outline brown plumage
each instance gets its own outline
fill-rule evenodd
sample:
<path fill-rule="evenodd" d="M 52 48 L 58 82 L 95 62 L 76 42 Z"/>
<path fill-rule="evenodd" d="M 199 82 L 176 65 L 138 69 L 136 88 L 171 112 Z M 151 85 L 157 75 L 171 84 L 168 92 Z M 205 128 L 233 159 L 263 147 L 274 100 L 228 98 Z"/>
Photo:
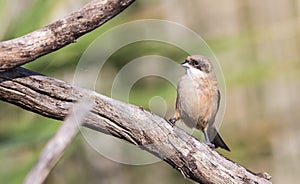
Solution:
<path fill-rule="evenodd" d="M 180 64 L 186 69 L 185 75 L 180 78 L 177 89 L 176 111 L 174 117 L 170 118 L 170 122 L 174 123 L 180 119 L 188 126 L 192 128 L 196 128 L 204 132 L 206 143 L 211 147 L 217 148 L 220 147 L 226 150 L 230 151 L 230 150 L 221 137 L 217 131 L 214 125 L 215 117 L 219 108 L 220 98 L 220 93 L 218 89 L 218 84 L 213 70 L 212 65 L 206 57 L 199 55 L 188 56 L 184 63 Z"/>

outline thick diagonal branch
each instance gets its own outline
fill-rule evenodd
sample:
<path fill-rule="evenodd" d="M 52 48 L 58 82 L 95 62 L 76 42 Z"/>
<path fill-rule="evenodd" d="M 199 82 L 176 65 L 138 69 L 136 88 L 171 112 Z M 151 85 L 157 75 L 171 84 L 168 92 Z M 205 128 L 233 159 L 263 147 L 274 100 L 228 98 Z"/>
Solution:
<path fill-rule="evenodd" d="M 76 39 L 88 32 L 93 30 L 106 22 L 118 14 L 131 4 L 135 0 L 93 0 L 82 8 L 66 17 L 40 29 L 21 37 L 11 40 L 3 42 L 0 42 L 0 70 L 3 70 L 15 67 L 34 60 L 43 55 L 50 53 L 76 41 Z"/>
<path fill-rule="evenodd" d="M 94 100 L 94 108 L 89 114 L 85 121 L 85 126 L 94 130 L 100 131 L 125 140 L 142 148 L 162 159 L 181 172 L 184 176 L 200 183 L 224 183 L 228 184 L 239 183 L 255 183 L 266 184 L 271 182 L 256 175 L 239 165 L 225 158 L 205 145 L 188 135 L 180 129 L 173 127 L 163 119 L 139 107 L 114 100 L 91 91 L 74 86 L 66 82 L 38 74 L 22 68 L 15 68 L 4 72 L 0 72 L 0 99 L 9 102 L 26 109 L 48 117 L 62 120 L 68 114 L 69 110 L 77 100 L 83 97 L 87 97 Z"/>

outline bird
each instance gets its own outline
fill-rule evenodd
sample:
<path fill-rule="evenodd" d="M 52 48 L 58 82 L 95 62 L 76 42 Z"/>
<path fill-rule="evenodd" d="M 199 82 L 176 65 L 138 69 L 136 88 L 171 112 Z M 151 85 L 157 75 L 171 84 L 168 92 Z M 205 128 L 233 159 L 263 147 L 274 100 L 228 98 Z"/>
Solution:
<path fill-rule="evenodd" d="M 219 147 L 230 152 L 229 148 L 221 137 L 216 128 L 214 124 L 216 115 L 219 109 L 220 101 L 220 92 L 218 88 L 218 83 L 213 68 L 212 64 L 208 58 L 204 56 L 200 55 L 192 55 L 187 57 L 181 66 L 185 68 L 185 73 L 179 80 L 177 88 L 177 94 L 175 111 L 174 116 L 168 120 L 174 125 L 180 118 L 189 128 L 195 128 L 201 130 L 204 134 L 206 144 L 210 147 L 214 149 Z"/>

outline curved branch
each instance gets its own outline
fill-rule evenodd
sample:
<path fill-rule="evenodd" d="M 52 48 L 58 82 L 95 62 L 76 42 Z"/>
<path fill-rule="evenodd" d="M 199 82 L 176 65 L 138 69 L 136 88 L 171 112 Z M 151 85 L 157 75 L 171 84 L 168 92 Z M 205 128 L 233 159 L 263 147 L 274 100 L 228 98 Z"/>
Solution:
<path fill-rule="evenodd" d="M 34 60 L 43 55 L 50 53 L 76 41 L 76 39 L 88 32 L 93 30 L 111 19 L 122 11 L 131 4 L 135 0 L 93 0 L 81 9 L 73 13 L 68 16 L 40 29 L 21 37 L 8 41 L 0 42 L 0 71 L 18 66 Z"/>
<path fill-rule="evenodd" d="M 185 176 L 200 183 L 224 183 L 228 184 L 233 183 L 270 183 L 264 175 L 260 176 L 249 171 L 243 167 L 227 159 L 179 129 L 170 125 L 167 121 L 139 107 L 114 100 L 91 91 L 74 86 L 66 82 L 45 76 L 39 74 L 25 69 L 15 67 L 31 61 L 41 56 L 61 48 L 66 45 L 74 42 L 77 38 L 101 25 L 119 13 L 132 3 L 135 0 L 93 0 L 81 9 L 65 18 L 55 22 L 41 29 L 28 34 L 22 37 L 0 43 L 0 99 L 47 117 L 61 120 L 65 118 L 75 102 L 84 97 L 94 99 L 94 107 L 85 120 L 84 126 L 123 139 L 144 149 L 160 158 L 178 170 Z"/>
<path fill-rule="evenodd" d="M 94 107 L 85 120 L 84 126 L 95 130 L 100 131 L 125 140 L 142 148 L 162 159 L 173 167 L 180 171 L 184 176 L 200 183 L 222 183 L 231 184 L 235 183 L 268 184 L 271 182 L 249 171 L 245 168 L 225 158 L 219 154 L 176 127 L 172 127 L 166 120 L 143 109 L 143 108 L 117 101 L 91 91 L 74 86 L 66 82 L 38 74 L 22 68 L 15 68 L 7 71 L 0 72 L 0 99 L 9 102 L 26 109 L 48 117 L 62 120 L 67 115 L 69 110 L 74 104 L 78 100 L 83 97 L 94 99 Z"/>

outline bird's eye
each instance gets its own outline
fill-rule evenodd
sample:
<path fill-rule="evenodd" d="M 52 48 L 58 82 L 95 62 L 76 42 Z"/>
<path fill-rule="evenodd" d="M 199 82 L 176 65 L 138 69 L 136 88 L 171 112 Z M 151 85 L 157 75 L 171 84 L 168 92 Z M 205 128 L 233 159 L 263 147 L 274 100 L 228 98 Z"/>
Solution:
<path fill-rule="evenodd" d="M 193 63 L 194 66 L 198 67 L 199 66 L 199 62 L 196 60 L 194 60 Z"/>

